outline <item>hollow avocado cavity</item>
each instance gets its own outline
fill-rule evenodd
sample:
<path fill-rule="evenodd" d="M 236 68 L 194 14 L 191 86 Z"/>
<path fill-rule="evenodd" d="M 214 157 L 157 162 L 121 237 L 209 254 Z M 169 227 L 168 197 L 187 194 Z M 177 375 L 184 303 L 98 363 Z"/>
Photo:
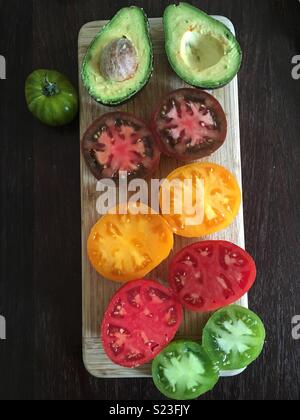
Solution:
<path fill-rule="evenodd" d="M 211 34 L 204 34 L 200 32 L 194 31 L 186 31 L 182 38 L 180 52 L 182 58 L 186 65 L 191 68 L 195 71 L 201 72 L 213 67 L 219 63 L 225 55 L 225 51 L 223 46 L 220 40 L 215 37 Z"/>

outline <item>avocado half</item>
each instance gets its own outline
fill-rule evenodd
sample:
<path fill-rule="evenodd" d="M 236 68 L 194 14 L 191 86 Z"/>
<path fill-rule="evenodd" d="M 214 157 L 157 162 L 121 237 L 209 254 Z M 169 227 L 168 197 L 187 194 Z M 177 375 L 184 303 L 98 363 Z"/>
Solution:
<path fill-rule="evenodd" d="M 166 52 L 170 63 L 172 67 L 179 77 L 192 86 L 208 89 L 213 89 L 221 87 L 227 84 L 235 77 L 239 70 L 242 62 L 242 51 L 240 46 L 232 32 L 222 23 L 214 19 L 197 8 L 185 3 L 180 3 L 177 5 L 171 5 L 166 8 L 164 15 L 164 24 Z"/>
<path fill-rule="evenodd" d="M 84 59 L 82 70 L 82 79 L 85 86 L 89 93 L 96 101 L 106 105 L 116 105 L 126 101 L 137 93 L 146 85 L 149 80 L 153 70 L 153 49 L 150 37 L 149 23 L 147 17 L 142 9 L 134 6 L 121 9 L 106 26 L 101 29 L 91 44 Z"/>

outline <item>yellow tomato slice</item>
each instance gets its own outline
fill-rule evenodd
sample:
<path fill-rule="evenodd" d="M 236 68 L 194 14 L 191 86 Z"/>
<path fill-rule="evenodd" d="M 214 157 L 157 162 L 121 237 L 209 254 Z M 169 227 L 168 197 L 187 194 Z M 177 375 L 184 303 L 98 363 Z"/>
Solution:
<path fill-rule="evenodd" d="M 223 230 L 231 224 L 237 215 L 239 211 L 241 203 L 241 191 L 236 179 L 227 169 L 219 165 L 211 163 L 195 163 L 177 169 L 170 174 L 162 186 L 160 194 L 160 201 L 162 214 L 177 235 L 185 237 L 202 237 Z M 170 209 L 164 209 L 167 195 L 170 195 Z M 182 181 L 176 187 L 176 180 Z M 190 182 L 185 188 L 183 182 Z"/>
<path fill-rule="evenodd" d="M 148 214 L 109 214 L 102 217 L 92 229 L 88 241 L 88 255 L 92 265 L 96 269 L 99 274 L 108 279 L 121 282 L 125 282 L 142 278 L 158 266 L 161 262 L 167 258 L 173 248 L 174 241 L 172 229 L 160 214 L 151 214 L 151 209 L 143 205 L 144 210 L 146 208 Z"/>

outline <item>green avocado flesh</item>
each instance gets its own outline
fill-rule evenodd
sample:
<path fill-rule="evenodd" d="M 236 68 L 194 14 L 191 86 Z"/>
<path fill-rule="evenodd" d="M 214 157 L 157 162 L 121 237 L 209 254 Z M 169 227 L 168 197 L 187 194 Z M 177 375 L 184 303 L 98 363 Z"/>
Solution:
<path fill-rule="evenodd" d="M 90 46 L 83 62 L 82 75 L 83 82 L 89 93 L 96 101 L 108 105 L 116 105 L 125 101 L 134 95 L 144 87 L 148 81 L 153 71 L 153 54 L 152 45 L 150 40 L 149 25 L 147 18 L 143 10 L 134 6 L 121 9 L 115 16 L 98 34 Z M 130 58 L 126 57 L 126 46 L 131 52 Z M 124 80 L 120 80 L 120 74 L 124 75 Z M 103 68 L 111 70 L 103 72 Z"/>
<path fill-rule="evenodd" d="M 225 25 L 209 16 L 200 10 L 186 3 L 181 3 L 178 5 L 171 5 L 165 10 L 164 17 L 164 26 L 166 42 L 166 50 L 170 64 L 179 77 L 189 84 L 198 87 L 206 89 L 214 89 L 225 85 L 231 81 L 239 71 L 242 60 L 242 52 L 240 46 L 235 37 Z"/>

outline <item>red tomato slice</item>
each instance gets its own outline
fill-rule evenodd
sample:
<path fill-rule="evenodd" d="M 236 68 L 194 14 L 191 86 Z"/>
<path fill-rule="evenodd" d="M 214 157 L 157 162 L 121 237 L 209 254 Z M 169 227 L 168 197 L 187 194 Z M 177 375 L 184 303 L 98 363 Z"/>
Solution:
<path fill-rule="evenodd" d="M 122 366 L 132 368 L 142 365 L 154 359 L 168 344 L 175 336 L 180 326 L 183 319 L 183 312 L 182 307 L 171 290 L 152 280 L 138 280 L 129 283 L 122 287 L 111 300 L 104 317 L 102 325 L 102 340 L 104 349 L 109 358 L 115 363 Z"/>
<path fill-rule="evenodd" d="M 169 281 L 172 288 L 178 295 L 181 302 L 187 309 L 197 312 L 205 312 L 214 311 L 220 308 L 231 304 L 239 300 L 242 296 L 246 294 L 253 285 L 256 278 L 256 266 L 254 261 L 248 253 L 239 247 L 231 243 L 224 241 L 202 241 L 189 246 L 180 251 L 174 258 L 171 263 L 169 274 Z"/>

